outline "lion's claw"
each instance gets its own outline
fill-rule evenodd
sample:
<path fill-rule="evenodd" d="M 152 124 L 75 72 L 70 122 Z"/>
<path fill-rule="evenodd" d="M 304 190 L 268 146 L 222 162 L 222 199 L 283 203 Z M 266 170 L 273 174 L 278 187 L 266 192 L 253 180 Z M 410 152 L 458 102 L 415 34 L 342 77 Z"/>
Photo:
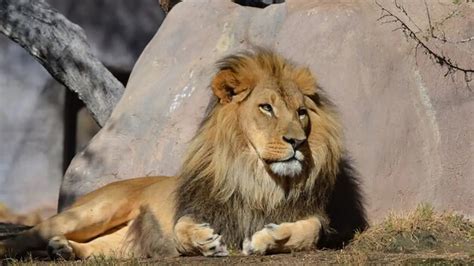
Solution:
<path fill-rule="evenodd" d="M 218 238 L 221 237 L 217 234 L 213 234 L 212 236 L 208 238 L 204 241 L 197 242 L 198 245 L 205 245 L 210 243 L 214 241 Z"/>
<path fill-rule="evenodd" d="M 268 224 L 263 227 L 267 229 L 273 230 L 277 229 L 279 226 L 279 225 L 272 223 Z"/>
<path fill-rule="evenodd" d="M 216 234 L 215 233 L 210 241 L 206 241 L 203 243 L 197 243 L 199 248 L 201 252 L 204 256 L 227 256 L 230 254 L 229 253 L 226 246 L 223 242 L 222 240 L 222 236 Z"/>
<path fill-rule="evenodd" d="M 246 238 L 243 243 L 242 246 L 242 251 L 243 255 L 248 256 L 248 255 L 252 255 L 254 252 L 251 241 L 249 238 Z"/>
<path fill-rule="evenodd" d="M 251 239 L 247 238 L 244 241 L 242 245 L 242 254 L 247 255 L 257 254 L 262 255 L 267 253 L 273 249 L 279 246 L 281 240 L 286 239 L 290 237 L 289 231 L 285 230 L 284 226 L 272 223 L 271 223 L 264 226 L 264 228 L 256 232 L 252 235 Z"/>

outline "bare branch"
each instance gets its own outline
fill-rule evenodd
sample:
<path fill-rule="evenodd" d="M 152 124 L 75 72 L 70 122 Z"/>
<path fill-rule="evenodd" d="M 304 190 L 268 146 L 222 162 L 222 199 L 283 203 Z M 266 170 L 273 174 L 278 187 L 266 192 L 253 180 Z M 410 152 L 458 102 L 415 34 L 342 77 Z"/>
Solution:
<path fill-rule="evenodd" d="M 433 28 L 431 20 L 431 18 L 428 6 L 426 2 L 426 0 L 424 0 L 424 3 L 427 15 L 429 26 L 429 30 L 431 37 L 436 38 L 436 37 L 433 33 Z M 407 16 L 409 17 L 408 14 Z"/>
<path fill-rule="evenodd" d="M 450 40 L 447 39 L 444 31 L 440 30 L 439 31 L 441 32 L 441 36 L 435 34 L 434 29 L 435 31 L 435 28 L 432 23 L 430 12 L 426 0 L 424 0 L 424 3 L 427 16 L 429 25 L 429 32 L 431 37 L 440 41 L 449 43 L 458 44 L 466 43 L 474 40 L 474 36 L 469 38 L 463 39 L 458 41 Z M 434 24 L 438 25 L 441 25 L 446 21 L 454 16 L 459 13 L 459 9 L 456 9 L 453 11 L 447 16 L 437 23 Z M 406 16 L 411 20 L 409 15 Z"/>
<path fill-rule="evenodd" d="M 441 25 L 445 23 L 448 20 L 452 18 L 458 14 L 459 14 L 459 9 L 457 8 L 454 10 L 444 18 L 442 19 L 440 20 L 442 21 L 437 22 L 437 25 Z"/>
<path fill-rule="evenodd" d="M 100 125 L 104 125 L 123 92 L 124 87 L 105 67 L 92 53 L 83 30 L 77 25 L 69 21 L 62 15 L 54 10 L 43 0 L 0 0 L 0 32 L 19 44 L 40 62 L 54 78 L 71 90 L 77 93 L 79 97 L 85 104 L 96 120 Z"/>
<path fill-rule="evenodd" d="M 455 43 L 466 43 L 472 41 L 474 41 L 474 36 L 472 36 L 472 37 L 460 40 Z"/>
<path fill-rule="evenodd" d="M 438 52 L 429 47 L 427 43 L 423 41 L 417 34 L 417 33 L 408 26 L 407 23 L 398 16 L 375 0 L 376 5 L 381 9 L 382 13 L 381 17 L 377 20 L 385 19 L 386 22 L 393 22 L 399 25 L 395 30 L 400 30 L 409 38 L 413 39 L 416 43 L 416 53 L 420 47 L 429 55 L 431 59 L 435 61 L 439 65 L 447 67 L 447 71 L 445 74 L 445 76 L 454 74 L 457 71 L 462 72 L 468 88 L 470 89 L 469 82 L 473 81 L 472 80 L 472 76 L 474 72 L 474 68 L 463 66 L 461 66 L 450 58 L 442 53 L 442 51 Z M 425 0 L 425 5 L 427 13 L 429 24 L 430 29 L 431 37 L 442 40 L 440 37 L 436 36 L 433 32 L 433 28 L 431 23 L 431 19 L 428 7 Z M 394 4 L 397 9 L 406 16 L 409 17 L 408 13 L 401 4 L 398 3 L 398 1 L 394 0 Z M 468 39 L 474 39 L 473 37 Z"/>

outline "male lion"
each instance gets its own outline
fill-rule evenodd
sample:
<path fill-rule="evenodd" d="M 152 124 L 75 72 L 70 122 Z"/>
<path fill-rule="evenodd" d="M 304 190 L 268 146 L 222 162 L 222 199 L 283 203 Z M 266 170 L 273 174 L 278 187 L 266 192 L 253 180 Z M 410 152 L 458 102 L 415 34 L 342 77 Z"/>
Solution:
<path fill-rule="evenodd" d="M 299 67 L 268 50 L 257 48 L 252 52 L 240 53 L 226 57 L 218 62 L 218 71 L 210 85 L 217 99 L 190 145 L 185 161 L 177 177 L 147 177 L 116 182 L 85 195 L 63 212 L 16 236 L 0 243 L 0 256 L 47 248 L 52 257 L 85 258 L 96 255 L 124 257 L 184 254 L 183 255 L 228 256 L 227 247 L 242 250 L 243 254 L 265 254 L 309 249 L 318 244 L 334 246 L 348 240 L 357 229 L 363 230 L 367 224 L 356 179 L 348 163 L 342 156 L 341 129 L 332 106 L 322 93 L 308 68 Z"/>

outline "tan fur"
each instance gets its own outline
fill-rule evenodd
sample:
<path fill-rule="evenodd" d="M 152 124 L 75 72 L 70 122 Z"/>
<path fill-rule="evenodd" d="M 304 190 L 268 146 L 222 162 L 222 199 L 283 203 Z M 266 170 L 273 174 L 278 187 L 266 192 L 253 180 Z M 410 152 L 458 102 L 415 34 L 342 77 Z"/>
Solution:
<path fill-rule="evenodd" d="M 0 257 L 8 252 L 15 254 L 44 247 L 51 238 L 59 236 L 50 245 L 54 256 L 67 256 L 70 249 L 78 259 L 103 254 L 121 257 L 134 256 L 152 256 L 172 245 L 173 251 L 188 255 L 227 256 L 226 245 L 242 248 L 245 254 L 262 254 L 307 249 L 317 242 L 320 230 L 328 225 L 325 207 L 335 181 L 342 152 L 340 126 L 330 104 L 319 89 L 314 78 L 307 68 L 297 66 L 270 51 L 258 49 L 254 52 L 237 54 L 227 57 L 218 63 L 219 70 L 211 83 L 211 87 L 219 102 L 211 111 L 190 145 L 185 162 L 177 178 L 169 177 L 150 177 L 122 181 L 108 185 L 81 198 L 70 208 L 15 238 L 0 243 Z M 268 112 L 261 104 L 271 104 L 273 112 Z"/>

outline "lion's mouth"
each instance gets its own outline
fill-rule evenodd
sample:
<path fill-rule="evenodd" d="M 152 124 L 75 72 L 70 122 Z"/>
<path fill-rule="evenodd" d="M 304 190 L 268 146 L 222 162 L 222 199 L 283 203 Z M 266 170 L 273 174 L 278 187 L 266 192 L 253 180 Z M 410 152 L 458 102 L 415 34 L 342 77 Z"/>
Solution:
<path fill-rule="evenodd" d="M 304 155 L 299 151 L 295 151 L 293 155 L 290 157 L 282 160 L 270 162 L 269 163 L 270 168 L 272 172 L 280 176 L 290 177 L 294 177 L 299 175 L 302 172 L 303 168 L 302 162 L 304 159 Z"/>
<path fill-rule="evenodd" d="M 295 160 L 300 162 L 304 160 L 304 156 L 300 151 L 296 150 L 293 155 L 294 156 L 289 157 L 289 158 L 277 161 L 275 162 L 290 162 Z"/>

